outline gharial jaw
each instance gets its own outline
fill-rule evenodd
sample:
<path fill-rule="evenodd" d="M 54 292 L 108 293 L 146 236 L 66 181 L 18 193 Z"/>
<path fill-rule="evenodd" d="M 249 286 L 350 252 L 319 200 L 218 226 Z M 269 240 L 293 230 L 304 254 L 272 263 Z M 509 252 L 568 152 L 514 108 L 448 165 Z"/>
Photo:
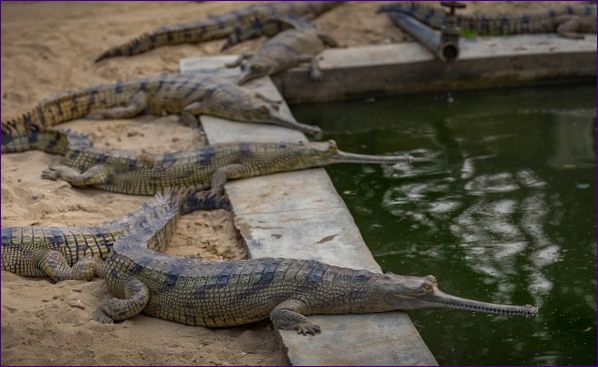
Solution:
<path fill-rule="evenodd" d="M 322 130 L 318 126 L 314 126 L 305 124 L 295 121 L 291 119 L 287 119 L 272 114 L 268 122 L 271 122 L 275 124 L 280 126 L 289 128 L 300 131 L 314 137 L 316 139 L 321 139 L 322 135 Z"/>
<path fill-rule="evenodd" d="M 325 142 L 315 142 L 305 143 L 301 159 L 304 168 L 319 167 L 339 163 L 376 164 L 393 164 L 406 162 L 408 163 L 412 162 L 414 158 L 406 154 L 390 156 L 359 154 L 346 152 L 339 150 L 334 140 L 330 140 Z"/>
<path fill-rule="evenodd" d="M 436 307 L 457 309 L 489 313 L 507 316 L 518 316 L 533 317 L 538 315 L 538 307 L 530 305 L 519 306 L 515 305 L 496 304 L 472 300 L 458 297 L 447 294 L 441 291 L 436 288 L 433 296 L 422 301 L 429 304 L 429 307 Z"/>
<path fill-rule="evenodd" d="M 448 308 L 490 313 L 507 316 L 518 316 L 533 317 L 538 315 L 538 307 L 530 305 L 521 306 L 489 303 L 458 297 L 442 292 L 438 287 L 435 277 L 430 275 L 423 277 L 405 276 L 395 275 L 390 273 L 385 275 L 382 287 L 385 293 L 384 300 L 386 306 L 396 310 L 411 310 L 429 308 Z"/>

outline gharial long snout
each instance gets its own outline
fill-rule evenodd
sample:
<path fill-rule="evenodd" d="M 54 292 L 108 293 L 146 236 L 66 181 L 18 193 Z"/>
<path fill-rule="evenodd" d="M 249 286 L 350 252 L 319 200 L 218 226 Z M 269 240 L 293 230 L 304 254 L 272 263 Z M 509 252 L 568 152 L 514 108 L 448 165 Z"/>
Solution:
<path fill-rule="evenodd" d="M 404 162 L 411 162 L 415 159 L 413 157 L 407 154 L 400 155 L 394 156 L 386 156 L 370 155 L 351 153 L 338 150 L 335 156 L 330 157 L 334 163 L 362 163 L 385 164 L 392 164 Z"/>
<path fill-rule="evenodd" d="M 287 127 L 293 129 L 298 130 L 305 133 L 318 139 L 322 137 L 322 130 L 317 126 L 309 125 L 298 122 L 290 119 L 286 119 L 281 117 L 274 116 L 272 119 L 274 123 L 280 126 Z"/>
<path fill-rule="evenodd" d="M 478 301 L 457 297 L 443 292 L 436 288 L 432 294 L 423 297 L 424 301 L 434 307 L 442 307 L 465 310 L 489 313 L 510 316 L 520 315 L 518 316 L 533 317 L 538 315 L 538 307 L 530 305 L 519 306 L 513 305 L 496 304 Z"/>

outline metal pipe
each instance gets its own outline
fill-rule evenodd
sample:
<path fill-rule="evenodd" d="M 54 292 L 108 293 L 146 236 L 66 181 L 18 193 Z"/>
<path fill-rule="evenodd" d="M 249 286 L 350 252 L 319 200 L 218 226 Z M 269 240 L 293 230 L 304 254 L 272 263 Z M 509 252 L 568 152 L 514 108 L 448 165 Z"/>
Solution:
<path fill-rule="evenodd" d="M 406 14 L 398 12 L 390 12 L 389 15 L 393 22 L 404 31 L 414 38 L 414 39 L 434 53 L 438 58 L 444 61 L 454 61 L 459 56 L 459 51 L 458 36 L 456 40 L 452 37 L 442 37 L 425 24 Z"/>

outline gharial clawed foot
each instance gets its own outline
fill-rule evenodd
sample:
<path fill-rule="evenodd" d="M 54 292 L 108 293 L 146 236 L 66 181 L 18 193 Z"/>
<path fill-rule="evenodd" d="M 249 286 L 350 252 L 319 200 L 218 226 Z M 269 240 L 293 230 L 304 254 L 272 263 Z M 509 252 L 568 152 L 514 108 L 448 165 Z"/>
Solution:
<path fill-rule="evenodd" d="M 180 114 L 179 119 L 179 123 L 183 125 L 184 126 L 194 128 L 201 128 L 201 125 L 198 118 L 191 112 L 189 111 L 184 111 Z"/>
<path fill-rule="evenodd" d="M 318 334 L 321 332 L 321 328 L 317 325 L 309 322 L 302 322 L 294 325 L 294 329 L 297 330 L 298 334 L 307 335 L 313 335 Z"/>
<path fill-rule="evenodd" d="M 59 171 L 56 170 L 51 167 L 49 167 L 49 168 L 43 171 L 41 175 L 41 178 L 55 181 L 58 180 L 59 176 Z"/>
<path fill-rule="evenodd" d="M 108 316 L 99 308 L 97 308 L 93 314 L 92 317 L 95 321 L 106 324 L 113 324 L 114 320 Z"/>
<path fill-rule="evenodd" d="M 309 75 L 310 79 L 316 81 L 320 81 L 322 78 L 322 74 L 320 70 L 318 69 L 314 69 L 310 71 Z"/>

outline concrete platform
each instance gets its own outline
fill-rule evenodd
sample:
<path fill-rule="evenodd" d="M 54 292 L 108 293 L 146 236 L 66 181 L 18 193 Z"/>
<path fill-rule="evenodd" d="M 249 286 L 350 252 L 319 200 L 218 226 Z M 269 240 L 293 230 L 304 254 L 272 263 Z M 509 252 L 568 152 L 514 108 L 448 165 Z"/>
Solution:
<path fill-rule="evenodd" d="M 275 84 L 288 103 L 318 102 L 376 96 L 498 87 L 535 84 L 544 81 L 596 79 L 596 34 L 588 35 L 582 40 L 566 39 L 553 34 L 492 37 L 486 37 L 473 40 L 460 40 L 460 58 L 455 62 L 448 64 L 438 60 L 424 47 L 414 42 L 343 49 L 327 49 L 320 55 L 320 64 L 323 74 L 322 81 L 313 81 L 308 78 L 307 66 L 298 67 L 273 77 Z"/>
<path fill-rule="evenodd" d="M 381 271 L 367 247 L 346 206 L 334 188 L 326 172 L 322 168 L 303 171 L 278 174 L 230 182 L 225 187 L 233 206 L 236 225 L 245 241 L 251 257 L 287 257 L 316 259 L 340 266 L 366 269 L 377 272 Z M 324 316 L 309 316 L 322 327 L 322 334 L 315 336 L 298 335 L 295 331 L 278 331 L 290 362 L 294 365 L 437 365 L 436 361 L 406 314 L 397 312 L 376 314 Z M 307 140 L 302 133 L 280 127 L 233 122 L 204 115 L 201 120 L 208 139 L 212 143 L 247 141 L 297 142 Z M 181 72 L 205 71 L 234 59 L 234 56 L 181 61 Z M 249 85 L 270 98 L 281 99 L 279 94 L 269 78 L 262 78 Z M 290 115 L 288 108 L 284 103 L 285 112 Z"/>

